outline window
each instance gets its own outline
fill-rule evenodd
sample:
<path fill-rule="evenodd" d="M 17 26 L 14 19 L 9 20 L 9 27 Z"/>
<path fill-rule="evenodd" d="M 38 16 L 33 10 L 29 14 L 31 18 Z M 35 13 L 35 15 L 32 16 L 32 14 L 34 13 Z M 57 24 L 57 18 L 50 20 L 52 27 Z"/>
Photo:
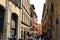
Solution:
<path fill-rule="evenodd" d="M 11 27 L 11 37 L 14 38 L 15 38 L 16 34 L 16 29 L 15 25 L 16 27 L 15 23 L 16 23 L 12 18 Z"/>
<path fill-rule="evenodd" d="M 23 21 L 23 10 L 21 10 L 21 18 L 22 20 L 20 21 Z"/>
<path fill-rule="evenodd" d="M 16 34 L 18 22 L 18 16 L 14 13 L 12 13 L 11 25 L 11 36 L 10 34 L 11 38 L 16 38 Z"/>
<path fill-rule="evenodd" d="M 23 14 L 23 23 L 24 21 L 24 12 Z"/>
<path fill-rule="evenodd" d="M 26 16 L 25 18 L 25 12 L 24 15 L 24 22 L 25 24 L 25 20 Z"/>
<path fill-rule="evenodd" d="M 11 22 L 11 36 L 12 38 L 15 37 L 16 32 L 15 29 L 16 29 L 15 26 L 15 21 L 13 19 Z"/>
<path fill-rule="evenodd" d="M 21 38 L 23 38 L 24 37 L 23 32 L 23 30 L 21 30 Z"/>
<path fill-rule="evenodd" d="M 12 28 L 15 28 L 15 22 L 16 21 L 12 20 Z"/>
<path fill-rule="evenodd" d="M 51 12 L 54 13 L 54 5 L 55 4 L 51 3 Z"/>
<path fill-rule="evenodd" d="M 21 0 L 18 0 L 18 6 L 22 5 L 21 4 Z"/>
<path fill-rule="evenodd" d="M 27 16 L 26 22 L 28 25 L 28 18 Z"/>
<path fill-rule="evenodd" d="M 24 39 L 26 39 L 26 31 L 24 31 Z"/>
<path fill-rule="evenodd" d="M 22 14 L 21 18 L 22 16 L 22 22 L 23 20 L 23 9 L 21 13 Z"/>
<path fill-rule="evenodd" d="M 15 4 L 15 6 L 19 7 L 20 9 L 21 5 L 21 0 L 10 0 L 11 2 Z"/>
<path fill-rule="evenodd" d="M 12 38 L 16 36 L 14 35 L 15 33 L 14 34 L 15 30 L 13 28 L 11 31 L 11 36 Z"/>
<path fill-rule="evenodd" d="M 25 13 L 25 19 L 24 20 L 26 21 L 24 21 L 27 25 L 27 15 Z"/>
<path fill-rule="evenodd" d="M 59 24 L 59 19 L 56 19 L 56 24 Z"/>
<path fill-rule="evenodd" d="M 32 17 L 32 12 L 30 12 L 30 17 Z"/>
<path fill-rule="evenodd" d="M 30 19 L 30 25 L 32 28 L 32 21 Z"/>
<path fill-rule="evenodd" d="M 23 22 L 23 18 L 24 16 L 22 12 L 22 14 L 22 20 Z"/>
<path fill-rule="evenodd" d="M 30 21 L 28 17 L 28 26 L 30 23 Z"/>
<path fill-rule="evenodd" d="M 29 21 L 27 16 L 27 18 L 27 25 L 28 23 Z"/>

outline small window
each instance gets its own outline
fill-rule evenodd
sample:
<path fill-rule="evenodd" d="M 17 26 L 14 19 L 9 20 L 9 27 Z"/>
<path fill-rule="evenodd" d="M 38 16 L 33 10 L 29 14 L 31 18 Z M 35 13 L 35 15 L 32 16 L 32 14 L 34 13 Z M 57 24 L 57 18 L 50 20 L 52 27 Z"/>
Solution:
<path fill-rule="evenodd" d="M 23 23 L 25 18 L 24 16 L 25 16 L 23 12 Z"/>
<path fill-rule="evenodd" d="M 21 6 L 21 0 L 18 0 L 18 6 Z"/>
<path fill-rule="evenodd" d="M 51 3 L 51 12 L 54 13 L 54 5 L 55 4 Z"/>
<path fill-rule="evenodd" d="M 30 26 L 32 26 L 32 21 L 30 19 Z"/>
<path fill-rule="evenodd" d="M 32 17 L 32 12 L 30 12 L 30 16 Z"/>
<path fill-rule="evenodd" d="M 56 19 L 56 24 L 59 24 L 59 19 Z"/>
<path fill-rule="evenodd" d="M 21 30 L 21 37 L 22 39 L 24 35 L 23 34 L 23 30 Z"/>
<path fill-rule="evenodd" d="M 22 22 L 23 20 L 23 13 L 20 13 L 22 14 L 21 18 L 22 16 Z M 23 10 L 21 11 L 23 12 Z"/>
<path fill-rule="evenodd" d="M 26 20 L 25 14 L 24 12 L 24 16 L 23 20 L 24 18 L 24 24 L 25 22 L 25 18 Z"/>

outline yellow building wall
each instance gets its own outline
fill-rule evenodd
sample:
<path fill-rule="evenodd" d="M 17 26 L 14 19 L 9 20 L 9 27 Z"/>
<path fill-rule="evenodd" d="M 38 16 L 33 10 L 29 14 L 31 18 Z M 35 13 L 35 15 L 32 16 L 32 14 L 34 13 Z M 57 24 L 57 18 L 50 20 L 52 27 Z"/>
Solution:
<path fill-rule="evenodd" d="M 8 15 L 6 16 L 8 16 L 6 20 L 7 22 L 7 26 L 6 24 L 7 28 L 7 37 L 10 37 L 10 33 L 11 21 L 11 13 L 8 9 Z"/>
<path fill-rule="evenodd" d="M 23 1 L 25 0 L 23 0 L 22 4 L 23 2 L 23 5 L 27 11 L 30 16 L 30 7 L 29 0 Z"/>
<path fill-rule="evenodd" d="M 17 39 L 20 39 L 20 18 L 21 20 L 20 16 L 20 12 L 21 12 L 19 8 L 16 6 L 10 1 L 9 2 L 8 14 L 8 19 L 7 17 L 8 21 L 7 30 L 7 37 L 10 37 L 10 33 L 11 29 L 10 30 L 11 24 L 11 17 L 12 13 L 16 13 L 18 16 L 18 22 L 17 33 Z"/>
<path fill-rule="evenodd" d="M 0 0 L 0 4 L 4 6 L 5 8 L 6 4 L 6 0 Z"/>
<path fill-rule="evenodd" d="M 20 13 L 20 9 L 11 2 L 9 2 L 9 4 L 11 8 L 9 9 L 11 9 L 11 13 L 16 13 L 19 17 Z"/>
<path fill-rule="evenodd" d="M 23 19 L 28 21 L 24 23 L 26 23 L 26 24 L 30 26 L 30 19 L 29 21 L 30 17 L 24 8 L 22 6 L 23 13 L 27 16 L 24 16 L 28 18 L 28 20 L 27 19 Z"/>

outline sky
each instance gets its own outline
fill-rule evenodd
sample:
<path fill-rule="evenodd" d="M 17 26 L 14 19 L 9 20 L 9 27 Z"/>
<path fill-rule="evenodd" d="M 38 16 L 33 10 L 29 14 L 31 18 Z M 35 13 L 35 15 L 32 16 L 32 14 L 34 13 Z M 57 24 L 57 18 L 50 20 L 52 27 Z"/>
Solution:
<path fill-rule="evenodd" d="M 45 0 L 30 0 L 30 4 L 34 4 L 35 8 L 35 12 L 36 12 L 38 18 L 37 19 L 38 21 L 36 22 L 41 24 L 42 15 L 43 11 L 43 7 L 45 2 Z"/>

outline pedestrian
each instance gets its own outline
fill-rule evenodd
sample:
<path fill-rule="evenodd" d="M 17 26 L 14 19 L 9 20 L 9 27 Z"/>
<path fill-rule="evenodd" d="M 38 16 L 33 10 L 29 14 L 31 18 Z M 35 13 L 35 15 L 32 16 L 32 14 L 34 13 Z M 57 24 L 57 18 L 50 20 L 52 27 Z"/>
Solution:
<path fill-rule="evenodd" d="M 32 40 L 36 40 L 36 39 L 35 35 Z"/>
<path fill-rule="evenodd" d="M 28 38 L 28 40 L 32 40 L 33 39 L 31 35 L 29 35 Z"/>

